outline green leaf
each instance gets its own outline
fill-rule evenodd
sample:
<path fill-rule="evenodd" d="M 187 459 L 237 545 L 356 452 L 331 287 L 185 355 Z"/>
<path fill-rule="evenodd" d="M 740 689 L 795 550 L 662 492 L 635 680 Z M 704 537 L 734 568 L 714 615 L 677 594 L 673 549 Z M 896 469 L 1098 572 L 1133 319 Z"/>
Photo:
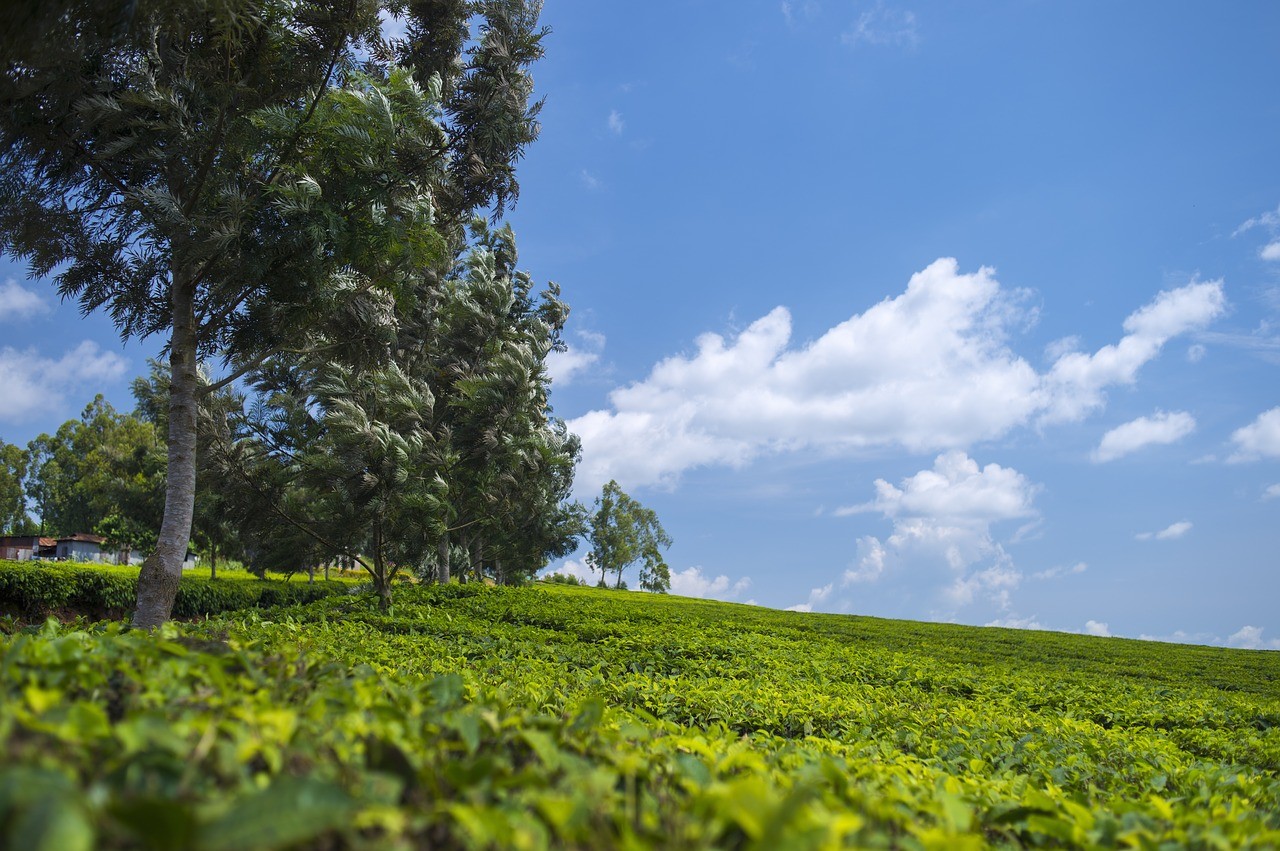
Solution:
<path fill-rule="evenodd" d="M 327 781 L 304 778 L 280 777 L 264 790 L 234 801 L 228 810 L 200 830 L 198 846 L 203 851 L 248 851 L 252 849 L 275 849 L 313 839 L 328 831 L 348 824 L 356 808 L 355 803 L 341 787 Z"/>

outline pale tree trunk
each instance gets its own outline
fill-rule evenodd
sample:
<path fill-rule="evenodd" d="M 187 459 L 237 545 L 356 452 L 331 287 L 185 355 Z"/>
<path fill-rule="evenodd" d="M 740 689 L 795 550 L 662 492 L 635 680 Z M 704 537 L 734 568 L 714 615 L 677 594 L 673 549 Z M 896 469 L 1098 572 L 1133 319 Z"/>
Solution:
<path fill-rule="evenodd" d="M 137 589 L 137 604 L 132 623 L 135 628 L 152 629 L 169 619 L 176 596 L 192 528 L 196 477 L 197 399 L 196 333 L 194 314 L 194 288 L 189 280 L 175 269 L 173 274 L 171 299 L 173 318 L 170 361 L 171 371 L 167 474 L 164 514 L 155 550 L 145 560 L 140 572 Z"/>
<path fill-rule="evenodd" d="M 451 581 L 450 550 L 448 534 L 446 530 L 438 543 L 438 548 L 439 562 L 437 572 L 437 578 L 440 583 L 447 584 Z"/>
<path fill-rule="evenodd" d="M 308 584 L 314 584 L 315 580 L 315 566 L 312 562 L 308 567 Z"/>

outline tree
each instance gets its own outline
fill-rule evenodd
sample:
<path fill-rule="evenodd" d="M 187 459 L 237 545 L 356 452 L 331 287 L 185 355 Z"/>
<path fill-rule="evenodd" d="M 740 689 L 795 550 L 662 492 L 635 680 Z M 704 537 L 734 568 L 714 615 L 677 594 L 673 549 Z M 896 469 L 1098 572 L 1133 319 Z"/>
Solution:
<path fill-rule="evenodd" d="M 166 498 L 156 551 L 142 567 L 134 625 L 152 628 L 169 616 L 191 531 L 195 495 L 197 411 L 201 398 L 245 374 L 296 340 L 297 330 L 340 314 L 353 326 L 330 355 L 348 354 L 393 324 L 394 300 L 408 270 L 427 268 L 447 254 L 432 223 L 435 208 L 445 222 L 492 198 L 502 207 L 519 190 L 508 172 L 536 130 L 536 106 L 529 107 L 526 65 L 541 54 L 537 4 L 519 0 L 455 3 L 356 0 L 340 3 L 203 0 L 90 4 L 56 0 L 35 10 L 25 2 L 6 10 L 0 101 L 0 249 L 27 260 L 37 277 L 55 273 L 62 296 L 77 299 L 85 311 L 107 308 L 124 336 L 167 335 L 170 376 Z M 482 17 L 482 37 L 459 72 L 434 76 L 457 61 L 455 38 L 473 13 Z M 384 7 L 409 17 L 409 39 L 389 45 L 381 38 L 379 12 Z M 230 371 L 217 382 L 201 385 L 196 365 L 201 360 L 221 360 Z M 428 55 L 439 67 L 417 67 L 417 83 L 393 63 Z M 456 133 L 448 138 L 433 119 L 444 102 Z"/>
<path fill-rule="evenodd" d="M 27 493 L 39 512 L 41 534 L 66 535 L 95 530 L 107 516 L 114 514 L 136 526 L 156 528 L 161 515 L 164 486 L 164 447 L 153 424 L 117 411 L 99 395 L 85 408 L 79 420 L 67 420 L 52 436 L 43 433 L 28 445 Z M 148 536 L 138 536 L 144 542 Z"/>
<path fill-rule="evenodd" d="M 670 589 L 670 571 L 660 552 L 670 546 L 672 542 L 653 512 L 625 493 L 616 481 L 612 480 L 603 487 L 602 494 L 595 500 L 595 511 L 589 519 L 587 535 L 592 550 L 586 556 L 587 565 L 601 572 L 600 586 L 604 586 L 609 572 L 617 573 L 616 587 L 621 587 L 623 570 L 634 563 L 641 560 L 640 583 L 643 590 L 664 593 Z"/>
<path fill-rule="evenodd" d="M 0 534 L 9 535 L 32 534 L 34 525 L 27 513 L 24 484 L 27 475 L 28 455 L 21 447 L 0 440 Z"/>

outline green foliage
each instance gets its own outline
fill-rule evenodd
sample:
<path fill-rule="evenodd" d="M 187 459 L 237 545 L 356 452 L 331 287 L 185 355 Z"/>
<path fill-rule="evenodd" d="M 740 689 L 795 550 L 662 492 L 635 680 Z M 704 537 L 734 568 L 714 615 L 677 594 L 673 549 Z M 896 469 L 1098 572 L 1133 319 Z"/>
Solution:
<path fill-rule="evenodd" d="M 24 495 L 24 481 L 27 475 L 28 455 L 20 447 L 0 440 L 0 535 L 24 535 L 33 534 L 36 530 L 27 514 Z"/>
<path fill-rule="evenodd" d="M 0 561 L 0 612 L 28 619 L 67 613 L 94 618 L 122 616 L 135 600 L 138 572 L 136 567 Z M 174 617 L 193 618 L 242 609 L 308 603 L 336 593 L 345 593 L 352 584 L 338 581 L 307 583 L 268 582 L 242 573 L 238 578 L 223 571 L 222 577 L 214 582 L 203 576 L 182 576 L 174 608 Z"/>
<path fill-rule="evenodd" d="M 1280 654 L 784 612 L 671 597 L 605 594 L 595 589 L 545 585 L 505 590 L 473 584 L 404 588 L 391 615 L 347 595 L 273 613 L 234 615 L 149 636 L 108 627 L 70 633 L 52 626 L 0 640 L 0 844 L 30 848 L 58 841 L 103 847 L 774 848 L 1271 848 L 1280 843 Z"/>
<path fill-rule="evenodd" d="M 158 526 L 162 509 L 165 468 L 164 446 L 155 424 L 130 414 L 120 414 L 99 394 L 84 410 L 78 420 L 68 420 L 52 435 L 42 434 L 28 445 L 26 489 L 40 516 L 42 535 L 67 535 L 94 531 L 111 515 L 110 530 L 125 534 L 113 540 L 128 547 L 148 543 L 147 528 L 153 530 Z"/>
<path fill-rule="evenodd" d="M 622 573 L 629 565 L 641 560 L 640 587 L 649 592 L 666 593 L 670 588 L 670 572 L 661 552 L 673 543 L 653 512 L 625 493 L 616 481 L 612 480 L 603 487 L 602 494 L 595 501 L 595 513 L 590 516 L 587 535 L 592 550 L 586 556 L 587 563 L 601 572 L 601 586 L 611 571 L 617 575 L 616 588 L 623 588 Z"/>

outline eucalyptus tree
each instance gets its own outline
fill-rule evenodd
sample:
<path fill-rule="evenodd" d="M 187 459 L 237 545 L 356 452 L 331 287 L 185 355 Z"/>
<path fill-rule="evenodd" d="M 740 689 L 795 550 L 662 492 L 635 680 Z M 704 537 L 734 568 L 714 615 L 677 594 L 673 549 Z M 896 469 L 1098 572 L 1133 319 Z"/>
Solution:
<path fill-rule="evenodd" d="M 595 512 L 589 517 L 587 538 L 592 548 L 586 557 L 588 565 L 601 572 L 600 584 L 604 586 L 609 572 L 617 573 L 616 587 L 621 587 L 623 570 L 637 561 L 641 561 L 640 586 L 646 590 L 663 593 L 670 589 L 670 572 L 661 552 L 673 543 L 658 520 L 656 513 L 625 493 L 616 481 L 612 480 L 603 487 L 601 495 L 594 501 Z"/>
<path fill-rule="evenodd" d="M 27 474 L 28 454 L 21 446 L 0 441 L 0 534 L 30 534 L 33 526 L 27 512 L 24 484 Z"/>
<path fill-rule="evenodd" d="M 295 342 L 317 317 L 343 313 L 354 325 L 329 355 L 346 356 L 393 323 L 392 304 L 410 269 L 430 268 L 449 253 L 432 220 L 462 220 L 474 204 L 491 199 L 501 207 L 519 188 L 507 172 L 536 131 L 536 104 L 529 106 L 527 65 L 541 53 L 536 4 L 519 0 L 455 3 L 354 0 L 333 3 L 262 0 L 137 0 L 102 4 L 58 1 L 7 5 L 0 16 L 4 74 L 0 81 L 0 249 L 27 260 L 35 276 L 53 274 L 64 297 L 78 299 L 83 310 L 107 309 L 124 336 L 166 336 L 170 373 L 166 501 L 156 550 L 141 572 L 135 625 L 151 627 L 168 618 L 191 530 L 195 488 L 197 408 L 201 397 L 238 379 Z M 381 10 L 408 17 L 408 39 L 388 43 L 381 37 Z M 454 35 L 478 14 L 484 37 L 462 57 Z M 201 385 L 196 364 L 219 360 L 228 370 L 219 381 Z M 451 134 L 437 122 L 441 102 L 452 123 Z M 422 64 L 401 72 L 396 59 Z"/>

